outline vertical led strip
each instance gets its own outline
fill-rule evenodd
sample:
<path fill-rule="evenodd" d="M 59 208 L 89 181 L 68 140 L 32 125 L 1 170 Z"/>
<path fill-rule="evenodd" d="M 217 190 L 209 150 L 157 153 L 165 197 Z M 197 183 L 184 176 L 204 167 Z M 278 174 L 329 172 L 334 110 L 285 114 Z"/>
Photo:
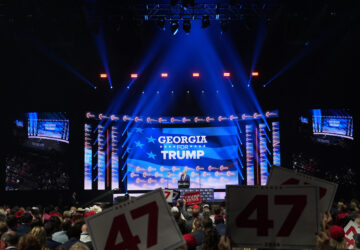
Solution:
<path fill-rule="evenodd" d="M 266 185 L 268 176 L 267 159 L 267 152 L 266 145 L 267 141 L 266 136 L 266 128 L 265 124 L 259 124 L 259 143 L 260 153 L 259 151 L 260 157 L 260 177 L 261 185 Z"/>
<path fill-rule="evenodd" d="M 98 127 L 98 174 L 97 178 L 98 190 L 105 190 L 105 174 L 106 168 L 105 161 L 104 142 L 103 127 L 104 126 L 100 125 Z"/>
<path fill-rule="evenodd" d="M 119 167 L 118 148 L 117 149 L 118 141 L 118 133 L 117 128 L 116 126 L 112 126 L 111 145 L 112 145 L 111 158 L 111 188 L 112 190 L 120 188 L 119 187 Z"/>
<path fill-rule="evenodd" d="M 85 140 L 84 159 L 84 190 L 91 190 L 92 188 L 92 149 L 91 136 L 92 128 L 91 130 L 91 125 L 87 124 L 85 124 Z"/>
<path fill-rule="evenodd" d="M 280 151 L 280 133 L 279 122 L 274 122 L 272 123 L 272 127 L 273 133 L 272 131 L 273 143 L 273 165 L 278 166 L 282 165 L 281 164 Z"/>
<path fill-rule="evenodd" d="M 247 185 L 252 185 L 256 184 L 254 182 L 254 150 L 253 131 L 253 125 L 246 125 L 246 152 L 247 172 Z"/>
<path fill-rule="evenodd" d="M 318 132 L 322 132 L 322 121 L 321 110 L 319 109 L 314 109 L 312 110 L 313 116 L 313 131 L 314 133 Z"/>

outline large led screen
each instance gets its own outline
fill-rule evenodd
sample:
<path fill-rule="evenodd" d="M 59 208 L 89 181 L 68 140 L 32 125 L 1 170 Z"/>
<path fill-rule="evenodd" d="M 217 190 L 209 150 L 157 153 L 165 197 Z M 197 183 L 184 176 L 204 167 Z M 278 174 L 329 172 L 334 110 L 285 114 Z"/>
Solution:
<path fill-rule="evenodd" d="M 233 125 L 228 127 L 211 127 L 189 128 L 152 128 L 138 129 L 134 132 L 128 135 L 134 143 L 131 149 L 127 160 L 128 176 L 127 186 L 129 190 L 147 190 L 161 187 L 174 188 L 178 188 L 178 180 L 189 180 L 191 188 L 213 188 L 222 189 L 228 184 L 238 184 L 238 160 L 239 156 L 237 142 L 237 130 Z"/>

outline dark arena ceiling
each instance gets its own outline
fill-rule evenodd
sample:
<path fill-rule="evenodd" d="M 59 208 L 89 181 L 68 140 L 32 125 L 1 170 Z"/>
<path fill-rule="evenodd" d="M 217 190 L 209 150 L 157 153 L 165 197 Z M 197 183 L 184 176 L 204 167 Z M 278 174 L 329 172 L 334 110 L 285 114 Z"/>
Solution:
<path fill-rule="evenodd" d="M 233 52 L 241 58 L 244 72 L 251 73 L 254 51 L 258 51 L 256 69 L 261 75 L 252 81 L 252 87 L 261 106 L 265 108 L 300 109 L 312 107 L 356 107 L 358 78 L 357 62 L 360 55 L 360 21 L 360 2 L 355 0 L 335 1 L 292 0 L 288 1 L 256 0 L 206 1 L 132 1 L 126 0 L 116 1 L 74 0 L 70 1 L 48 0 L 0 0 L 1 67 L 4 71 L 1 87 L 4 95 L 3 102 L 12 110 L 24 111 L 37 110 L 105 110 L 113 98 L 128 86 L 130 73 L 137 73 L 144 63 L 147 55 L 152 54 L 152 59 L 144 67 L 127 98 L 135 102 L 150 81 L 151 73 L 158 70 L 155 65 L 166 56 L 165 47 L 160 47 L 156 52 L 151 44 L 162 35 L 162 42 L 169 45 L 185 35 L 181 26 L 177 35 L 172 36 L 170 25 L 173 20 L 181 23 L 185 20 L 202 22 L 205 15 L 211 25 L 203 31 L 208 33 L 225 68 L 230 72 L 238 71 L 226 50 L 229 39 L 235 45 Z M 187 89 L 191 92 L 194 100 L 198 89 L 191 88 L 192 79 L 188 79 L 188 74 L 197 68 L 193 57 L 183 59 L 190 61 L 180 69 L 185 77 L 178 77 L 173 84 L 191 83 L 187 88 L 179 88 L 177 98 L 180 107 L 178 113 L 190 107 L 194 107 L 194 101 L 184 104 Z M 111 74 L 113 89 L 98 76 L 107 69 Z M 205 75 L 201 82 L 201 88 L 208 92 L 213 91 L 207 87 L 207 80 Z M 193 26 L 189 36 L 194 36 L 197 31 Z M 264 30 L 259 30 L 260 22 L 264 24 Z M 98 87 L 92 89 L 88 82 Z M 261 48 L 256 46 L 261 39 Z M 102 40 L 96 40 L 100 33 Z M 176 69 L 176 61 L 171 67 Z M 160 30 L 165 25 L 165 31 Z M 241 81 L 235 78 L 234 82 Z"/>

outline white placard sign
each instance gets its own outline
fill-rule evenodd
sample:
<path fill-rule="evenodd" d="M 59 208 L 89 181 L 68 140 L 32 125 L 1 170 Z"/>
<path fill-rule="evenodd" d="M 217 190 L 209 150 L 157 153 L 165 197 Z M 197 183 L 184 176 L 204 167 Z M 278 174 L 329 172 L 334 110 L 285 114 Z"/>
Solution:
<path fill-rule="evenodd" d="M 168 202 L 172 202 L 173 200 L 173 190 L 167 189 L 163 189 L 163 193 L 166 201 Z"/>
<path fill-rule="evenodd" d="M 233 246 L 239 247 L 262 248 L 294 249 L 309 248 L 316 248 L 315 235 L 318 231 L 319 226 L 318 197 L 318 187 L 307 185 L 309 186 L 227 186 L 226 192 L 227 233 L 230 237 Z"/>
<path fill-rule="evenodd" d="M 162 189 L 158 189 L 139 197 L 134 201 L 126 201 L 107 209 L 100 213 L 87 218 L 86 223 L 91 236 L 94 249 L 102 249 L 106 250 L 119 249 L 149 249 L 153 250 L 168 249 L 173 249 L 186 243 L 174 219 L 164 198 Z"/>
<path fill-rule="evenodd" d="M 273 166 L 271 169 L 267 184 L 268 185 L 313 185 L 319 187 L 319 206 L 320 212 L 325 212 L 330 211 L 331 207 L 332 207 L 334 198 L 337 190 L 338 184 L 334 183 L 318 178 L 296 172 L 292 170 L 284 168 Z"/>
<path fill-rule="evenodd" d="M 355 240 L 354 242 L 353 236 L 360 233 L 360 230 L 357 224 L 353 221 L 349 221 L 349 222 L 344 229 L 345 233 L 345 238 L 347 242 L 347 249 L 353 249 L 355 245 Z"/>

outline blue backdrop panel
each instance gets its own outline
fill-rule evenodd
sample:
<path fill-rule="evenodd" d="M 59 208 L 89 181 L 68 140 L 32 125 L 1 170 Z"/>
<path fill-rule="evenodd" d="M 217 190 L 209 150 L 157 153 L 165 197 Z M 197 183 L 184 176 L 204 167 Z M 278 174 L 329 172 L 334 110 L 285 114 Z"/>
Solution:
<path fill-rule="evenodd" d="M 190 188 L 210 188 L 221 189 L 225 188 L 226 184 L 238 184 L 237 161 L 238 157 L 237 130 L 235 126 L 229 126 L 227 127 L 180 128 L 136 128 L 128 134 L 130 141 L 128 149 L 129 153 L 127 161 L 127 186 L 128 190 L 149 190 L 161 187 L 164 188 L 177 188 L 177 183 L 180 178 L 182 171 L 186 170 L 191 182 Z"/>

